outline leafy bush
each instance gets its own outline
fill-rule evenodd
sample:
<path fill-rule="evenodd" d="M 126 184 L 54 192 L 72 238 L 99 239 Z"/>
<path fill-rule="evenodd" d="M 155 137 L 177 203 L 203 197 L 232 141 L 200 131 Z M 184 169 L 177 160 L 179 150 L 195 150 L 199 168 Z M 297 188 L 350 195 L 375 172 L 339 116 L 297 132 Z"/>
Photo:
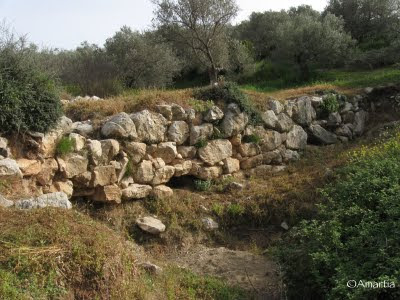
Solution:
<path fill-rule="evenodd" d="M 50 76 L 40 71 L 39 67 L 33 62 L 31 49 L 26 48 L 23 41 L 10 41 L 2 44 L 0 35 L 0 132 L 11 132 L 32 131 L 45 132 L 55 125 L 62 113 L 62 108 L 55 82 Z"/>
<path fill-rule="evenodd" d="M 58 143 L 56 147 L 56 151 L 57 155 L 62 156 L 64 156 L 74 151 L 75 145 L 74 140 L 68 137 L 63 137 Z"/>
<path fill-rule="evenodd" d="M 207 191 L 211 188 L 212 184 L 212 181 L 208 180 L 196 180 L 194 181 L 195 189 L 198 191 Z"/>
<path fill-rule="evenodd" d="M 370 289 L 362 287 L 351 289 L 346 285 L 349 280 L 376 282 L 391 281 L 398 283 L 400 264 L 399 246 L 400 242 L 400 204 L 399 200 L 400 186 L 400 134 L 386 142 L 370 148 L 363 148 L 351 155 L 350 164 L 339 171 L 337 180 L 321 191 L 325 202 L 319 206 L 319 212 L 315 220 L 305 221 L 291 231 L 284 243 L 278 248 L 277 255 L 284 271 L 287 285 L 289 289 L 289 298 L 296 299 L 400 299 L 400 289 Z"/>
<path fill-rule="evenodd" d="M 259 144 L 261 141 L 261 137 L 255 134 L 251 134 L 253 135 L 247 135 L 243 136 L 242 141 L 244 143 L 250 143 Z"/>
<path fill-rule="evenodd" d="M 214 106 L 214 102 L 210 100 L 203 101 L 201 100 L 197 100 L 192 98 L 188 101 L 191 107 L 197 112 L 202 113 L 207 111 L 213 107 Z"/>
<path fill-rule="evenodd" d="M 203 100 L 207 100 L 222 101 L 227 104 L 231 103 L 235 103 L 239 106 L 241 110 L 248 114 L 251 124 L 260 124 L 262 121 L 261 117 L 259 113 L 253 106 L 245 94 L 239 89 L 238 85 L 232 82 L 227 82 L 215 85 L 199 89 L 195 92 L 195 97 Z"/>
<path fill-rule="evenodd" d="M 328 116 L 330 113 L 337 112 L 339 108 L 340 105 L 337 99 L 337 96 L 333 94 L 331 94 L 324 99 L 323 102 L 320 107 L 321 109 L 321 111 L 324 116 Z"/>

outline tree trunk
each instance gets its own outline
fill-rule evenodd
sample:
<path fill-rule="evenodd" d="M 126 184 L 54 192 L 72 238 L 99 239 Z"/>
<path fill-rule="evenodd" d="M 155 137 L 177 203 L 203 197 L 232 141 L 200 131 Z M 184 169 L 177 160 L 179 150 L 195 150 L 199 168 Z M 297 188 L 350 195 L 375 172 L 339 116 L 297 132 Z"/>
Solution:
<path fill-rule="evenodd" d="M 209 68 L 209 72 L 210 84 L 213 85 L 216 83 L 218 83 L 218 72 L 217 68 L 213 65 Z"/>

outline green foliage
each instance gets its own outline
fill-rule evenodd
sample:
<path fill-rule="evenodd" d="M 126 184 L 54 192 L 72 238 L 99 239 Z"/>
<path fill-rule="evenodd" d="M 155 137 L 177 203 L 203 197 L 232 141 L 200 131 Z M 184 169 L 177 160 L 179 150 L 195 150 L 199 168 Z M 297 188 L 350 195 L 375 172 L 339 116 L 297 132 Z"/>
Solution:
<path fill-rule="evenodd" d="M 56 150 L 56 154 L 60 156 L 64 156 L 74 151 L 75 145 L 75 144 L 74 140 L 69 137 L 62 137 L 58 143 L 57 142 Z"/>
<path fill-rule="evenodd" d="M 338 179 L 320 192 L 325 201 L 319 206 L 318 214 L 314 220 L 302 222 L 298 227 L 293 229 L 278 250 L 277 255 L 285 273 L 285 278 L 289 291 L 289 298 L 294 299 L 310 298 L 319 299 L 398 299 L 400 295 L 399 289 L 377 289 L 359 288 L 349 289 L 345 284 L 350 280 L 380 282 L 384 280 L 398 282 L 400 266 L 400 258 L 398 249 L 400 242 L 400 202 L 398 201 L 400 189 L 400 134 L 388 141 L 369 148 L 365 147 L 351 155 L 350 164 L 338 171 Z"/>
<path fill-rule="evenodd" d="M 227 212 L 229 216 L 233 218 L 238 217 L 240 217 L 245 211 L 245 209 L 242 205 L 238 204 L 230 204 L 227 208 Z"/>
<path fill-rule="evenodd" d="M 50 76 L 42 72 L 39 67 L 32 58 L 32 50 L 26 47 L 22 40 L 14 41 L 12 40 L 2 44 L 2 37 L 0 34 L 0 132 L 10 132 L 31 131 L 46 132 L 55 125 L 62 113 L 62 109 L 55 82 Z"/>
<path fill-rule="evenodd" d="M 214 106 L 214 102 L 211 100 L 199 100 L 192 98 L 188 100 L 188 101 L 190 105 L 196 112 L 203 113 L 207 111 L 213 107 Z"/>
<path fill-rule="evenodd" d="M 238 105 L 242 111 L 248 114 L 250 120 L 248 121 L 252 124 L 258 124 L 262 122 L 261 116 L 257 110 L 253 106 L 251 102 L 245 94 L 239 89 L 238 85 L 232 82 L 219 83 L 221 84 L 206 87 L 195 91 L 195 97 L 204 100 L 222 101 L 227 104 L 234 103 Z"/>
<path fill-rule="evenodd" d="M 195 180 L 194 183 L 195 189 L 198 191 L 209 191 L 212 186 L 212 181 L 208 180 Z"/>
<path fill-rule="evenodd" d="M 222 217 L 224 213 L 224 209 L 225 210 L 223 205 L 216 203 L 214 205 L 213 203 L 212 210 L 218 217 Z"/>
<path fill-rule="evenodd" d="M 309 80 L 312 67 L 316 64 L 320 66 L 327 66 L 344 65 L 345 60 L 354 44 L 354 42 L 344 29 L 342 20 L 330 14 L 322 15 L 308 6 L 299 6 L 288 11 L 289 18 L 288 21 L 281 24 L 277 27 L 277 46 L 274 52 L 275 57 L 284 61 L 296 64 L 299 69 L 304 80 Z"/>
<path fill-rule="evenodd" d="M 105 97 L 118 94 L 122 91 L 123 87 L 118 77 L 119 76 L 117 67 L 113 62 L 105 51 L 105 50 L 94 44 L 89 44 L 85 42 L 74 51 L 57 53 L 55 55 L 59 57 L 58 59 L 65 59 L 63 65 L 59 71 L 59 75 L 66 86 L 68 91 L 75 95 L 95 95 L 101 97 Z"/>
<path fill-rule="evenodd" d="M 242 290 L 238 288 L 229 286 L 218 279 L 209 276 L 201 277 L 192 273 L 188 271 L 184 271 L 183 274 L 182 284 L 185 286 L 190 293 L 189 299 L 205 299 L 228 300 L 232 300 L 249 299 L 249 294 Z"/>
<path fill-rule="evenodd" d="M 108 39 L 105 44 L 105 50 L 108 56 L 116 65 L 119 77 L 123 79 L 126 87 L 131 88 L 142 88 L 165 87 L 172 84 L 174 78 L 178 75 L 181 68 L 180 61 L 168 44 L 159 39 L 151 32 L 144 33 L 134 32 L 131 28 L 124 26 L 112 37 Z"/>
<path fill-rule="evenodd" d="M 339 103 L 335 94 L 331 94 L 327 96 L 326 96 L 323 101 L 320 107 L 323 115 L 326 116 L 327 116 L 331 113 L 337 112 L 339 109 L 340 104 Z"/>
<path fill-rule="evenodd" d="M 194 144 L 195 147 L 199 149 L 207 146 L 208 145 L 208 141 L 204 139 L 200 139 L 197 143 Z"/>
<path fill-rule="evenodd" d="M 242 141 L 242 143 L 250 143 L 259 144 L 261 141 L 261 137 L 255 134 L 250 134 L 252 135 L 247 135 L 243 136 Z"/>

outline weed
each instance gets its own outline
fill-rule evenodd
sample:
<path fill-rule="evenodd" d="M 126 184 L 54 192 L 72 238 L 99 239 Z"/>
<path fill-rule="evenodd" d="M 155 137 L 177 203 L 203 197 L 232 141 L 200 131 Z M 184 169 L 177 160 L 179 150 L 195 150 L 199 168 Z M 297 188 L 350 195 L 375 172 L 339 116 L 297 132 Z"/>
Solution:
<path fill-rule="evenodd" d="M 210 189 L 212 185 L 212 181 L 208 180 L 195 180 L 194 183 L 195 189 L 198 191 L 206 191 L 210 190 Z"/>
<path fill-rule="evenodd" d="M 192 98 L 188 100 L 189 104 L 196 112 L 203 113 L 207 111 L 213 107 L 214 106 L 214 102 L 211 100 L 199 100 Z"/>
<path fill-rule="evenodd" d="M 326 96 L 321 105 L 321 111 L 324 116 L 328 116 L 331 113 L 337 112 L 340 106 L 336 95 L 332 94 L 331 94 L 327 96 Z"/>
<path fill-rule="evenodd" d="M 60 156 L 64 156 L 74 151 L 75 145 L 75 144 L 74 140 L 68 137 L 62 137 L 58 143 L 57 142 L 56 150 L 56 154 Z"/>
<path fill-rule="evenodd" d="M 205 147 L 208 145 L 208 141 L 204 139 L 201 139 L 196 143 L 193 145 L 198 149 Z"/>
<path fill-rule="evenodd" d="M 255 134 L 251 134 L 253 135 L 247 135 L 243 136 L 242 141 L 244 143 L 250 143 L 259 144 L 261 141 L 262 140 L 261 137 Z"/>
<path fill-rule="evenodd" d="M 245 208 L 240 204 L 230 204 L 227 209 L 227 213 L 228 213 L 230 217 L 234 218 L 242 216 L 245 210 Z"/>

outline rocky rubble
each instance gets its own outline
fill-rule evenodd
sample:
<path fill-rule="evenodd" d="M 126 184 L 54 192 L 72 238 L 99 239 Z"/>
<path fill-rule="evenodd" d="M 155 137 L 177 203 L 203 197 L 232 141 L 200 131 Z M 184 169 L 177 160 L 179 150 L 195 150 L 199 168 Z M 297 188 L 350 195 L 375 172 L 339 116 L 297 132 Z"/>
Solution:
<path fill-rule="evenodd" d="M 56 128 L 45 134 L 28 132 L 26 139 L 26 157 L 12 158 L 9 142 L 5 137 L 0 137 L 0 179 L 9 178 L 20 178 L 36 182 L 40 193 L 51 194 L 61 201 L 59 206 L 69 208 L 68 199 L 72 197 L 87 197 L 94 201 L 106 203 L 117 203 L 150 197 L 161 199 L 172 195 L 173 191 L 165 185 L 174 177 L 189 175 L 205 180 L 209 180 L 225 176 L 243 177 L 243 174 L 262 174 L 281 171 L 288 162 L 298 160 L 307 143 L 312 143 L 324 145 L 345 142 L 363 134 L 369 116 L 360 103 L 364 97 L 358 96 L 348 100 L 337 94 L 340 106 L 338 111 L 326 114 L 321 109 L 328 94 L 319 96 L 306 96 L 283 103 L 272 99 L 266 100 L 266 110 L 262 114 L 262 124 L 250 125 L 249 116 L 235 104 L 229 104 L 224 111 L 215 106 L 202 114 L 198 113 L 191 109 L 184 109 L 178 105 L 158 105 L 154 111 L 144 110 L 132 114 L 120 113 L 103 121 L 100 127 L 94 126 L 90 121 L 73 123 L 70 119 L 63 117 Z M 68 137 L 73 143 L 72 152 L 61 155 L 56 153 L 57 143 L 63 137 Z M 23 207 L 40 207 L 46 203 L 53 205 L 57 202 L 46 198 L 37 198 L 29 201 L 25 200 L 16 205 Z"/>

